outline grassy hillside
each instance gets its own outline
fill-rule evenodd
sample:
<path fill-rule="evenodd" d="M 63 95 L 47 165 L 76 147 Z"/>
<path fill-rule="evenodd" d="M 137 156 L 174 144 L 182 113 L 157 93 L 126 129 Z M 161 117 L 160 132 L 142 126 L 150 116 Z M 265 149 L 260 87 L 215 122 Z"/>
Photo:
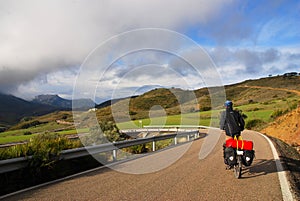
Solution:
<path fill-rule="evenodd" d="M 59 111 L 40 116 L 36 116 L 26 117 L 22 119 L 19 123 L 11 127 L 5 132 L 0 133 L 0 144 L 12 142 L 17 142 L 27 140 L 36 135 L 37 134 L 55 132 L 61 134 L 76 134 L 75 127 L 73 123 L 72 111 Z M 74 130 L 70 133 L 66 133 L 67 130 Z"/>
<path fill-rule="evenodd" d="M 300 82 L 300 76 L 287 77 L 283 76 L 276 76 L 272 77 L 268 77 L 255 80 L 248 80 L 243 82 L 237 85 L 259 86 L 270 87 L 274 88 L 278 88 L 294 90 L 299 90 Z"/>
<path fill-rule="evenodd" d="M 210 125 L 211 121 L 210 102 L 210 96 L 208 88 L 204 88 L 193 91 L 188 91 L 174 88 L 168 89 L 158 88 L 136 97 L 121 99 L 117 101 L 113 101 L 113 107 L 109 106 L 100 108 L 95 112 L 99 121 L 116 121 L 122 130 L 124 128 L 129 128 L 134 125 L 139 128 L 142 119 L 142 125 L 169 124 L 167 125 L 184 124 L 193 124 Z M 282 76 L 271 77 L 254 80 L 250 80 L 232 85 L 224 86 L 227 98 L 233 100 L 235 108 L 239 109 L 248 117 L 246 120 L 249 128 L 258 130 L 266 127 L 269 123 L 274 121 L 277 117 L 295 109 L 299 103 L 300 97 L 300 92 L 296 90 L 300 88 L 300 77 L 296 77 L 286 78 Z M 0 133 L 0 137 L 15 136 L 20 136 L 19 138 L 25 134 L 29 135 L 42 132 L 53 132 L 61 130 L 70 130 L 69 133 L 75 133 L 74 126 L 69 124 L 73 122 L 72 117 L 72 112 L 68 111 L 64 112 L 56 112 L 38 117 L 28 117 L 24 118 L 17 124 L 12 127 L 10 133 Z M 88 121 L 92 118 L 92 114 L 86 111 L 84 119 Z M 218 121 L 219 110 L 214 112 L 213 118 Z M 134 124 L 127 123 L 132 120 Z M 224 108 L 220 104 L 219 109 Z M 163 117 L 168 114 L 167 118 Z"/>
<path fill-rule="evenodd" d="M 276 77 L 262 78 L 262 79 L 246 81 L 235 85 L 225 86 L 227 98 L 233 100 L 237 105 L 241 105 L 249 103 L 266 103 L 275 100 L 279 100 L 299 96 L 300 92 L 296 90 L 300 89 L 300 77 L 294 77 L 288 78 L 281 76 Z"/>
<path fill-rule="evenodd" d="M 124 121 L 129 120 L 124 117 L 129 115 L 132 120 L 149 118 L 149 113 L 150 111 L 155 113 L 155 106 L 160 105 L 162 110 L 163 108 L 167 115 L 176 115 L 182 113 L 180 112 L 186 113 L 209 110 L 211 105 L 209 92 L 207 88 L 205 88 L 192 91 L 186 91 L 179 89 L 155 89 L 135 98 L 129 99 L 125 99 L 114 104 L 113 103 L 114 113 L 114 118 L 112 117 L 110 106 L 98 110 L 97 115 L 100 120 L 112 120 L 117 117 L 120 120 L 124 119 Z M 235 106 L 239 106 L 251 104 L 247 110 L 261 110 L 265 108 L 270 112 L 283 107 L 293 107 L 299 99 L 299 95 L 296 90 L 300 88 L 300 76 L 287 78 L 282 76 L 263 78 L 256 80 L 250 80 L 232 85 L 224 86 L 226 93 L 227 99 L 232 100 Z M 196 96 L 196 100 L 192 97 Z M 221 104 L 219 108 L 223 108 Z M 256 104 L 263 104 L 261 105 L 254 105 Z"/>

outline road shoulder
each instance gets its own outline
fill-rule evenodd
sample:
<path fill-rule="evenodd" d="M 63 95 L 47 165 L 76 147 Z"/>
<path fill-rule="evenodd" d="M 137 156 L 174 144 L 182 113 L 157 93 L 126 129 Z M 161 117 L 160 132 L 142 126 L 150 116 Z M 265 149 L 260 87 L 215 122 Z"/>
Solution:
<path fill-rule="evenodd" d="M 282 165 L 287 174 L 286 174 L 289 181 L 292 192 L 293 193 L 296 200 L 300 200 L 300 154 L 292 147 L 280 140 L 279 139 L 268 136 L 270 138 L 277 150 L 280 160 L 283 161 Z"/>

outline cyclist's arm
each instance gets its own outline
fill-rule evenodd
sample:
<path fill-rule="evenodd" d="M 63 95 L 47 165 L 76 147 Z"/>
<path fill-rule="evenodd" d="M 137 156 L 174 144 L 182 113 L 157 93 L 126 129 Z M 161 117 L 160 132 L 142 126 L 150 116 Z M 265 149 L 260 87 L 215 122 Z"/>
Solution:
<path fill-rule="evenodd" d="M 226 120 L 225 116 L 225 112 L 223 112 L 221 113 L 220 124 L 220 128 L 221 130 L 225 130 L 225 118 Z"/>
<path fill-rule="evenodd" d="M 243 131 L 245 126 L 245 122 L 241 114 L 239 114 L 239 122 L 241 130 L 242 131 Z"/>

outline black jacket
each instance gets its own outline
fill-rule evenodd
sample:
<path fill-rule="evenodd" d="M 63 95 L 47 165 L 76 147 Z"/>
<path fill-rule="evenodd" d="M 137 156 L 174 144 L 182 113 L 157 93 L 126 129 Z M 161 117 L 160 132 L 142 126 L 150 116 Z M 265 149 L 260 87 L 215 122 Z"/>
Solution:
<path fill-rule="evenodd" d="M 235 110 L 230 109 L 226 109 L 228 110 L 222 112 L 221 115 L 220 124 L 220 128 L 221 130 L 225 130 L 226 134 L 227 135 L 233 137 L 236 135 L 238 136 L 244 129 L 245 123 L 243 118 L 239 112 Z"/>

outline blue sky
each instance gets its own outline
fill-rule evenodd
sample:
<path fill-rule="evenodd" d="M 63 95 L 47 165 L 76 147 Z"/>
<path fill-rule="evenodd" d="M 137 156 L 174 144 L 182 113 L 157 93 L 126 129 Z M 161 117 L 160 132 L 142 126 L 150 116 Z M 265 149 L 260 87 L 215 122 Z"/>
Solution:
<path fill-rule="evenodd" d="M 201 44 L 210 45 L 249 46 L 261 46 L 266 47 L 281 46 L 294 45 L 299 43 L 300 36 L 300 32 L 297 25 L 300 23 L 299 12 L 299 1 L 239 1 L 224 8 L 210 21 L 204 24 L 199 24 L 195 26 L 191 27 L 191 31 L 185 33 L 196 40 Z"/>
<path fill-rule="evenodd" d="M 137 29 L 150 28 L 160 28 L 176 32 L 192 39 L 200 45 L 214 63 L 224 85 L 251 79 L 293 71 L 299 72 L 300 50 L 300 1 L 237 1 L 213 0 L 209 1 L 193 0 L 168 0 L 164 1 L 156 0 L 148 1 L 130 0 L 118 1 L 114 0 L 108 1 L 68 1 L 49 0 L 41 2 L 33 0 L 21 2 L 13 0 L 0 0 L 0 92 L 13 94 L 26 99 L 30 99 L 39 94 L 57 94 L 65 98 L 72 98 L 74 86 L 76 86 L 78 76 L 81 72 L 83 63 L 88 61 L 90 55 L 113 37 L 118 38 L 119 34 Z M 119 96 L 127 96 L 159 86 L 166 87 L 178 87 L 186 89 L 195 89 L 204 87 L 207 83 L 192 70 L 186 62 L 170 53 L 158 51 L 149 51 L 141 50 L 121 57 L 114 63 L 110 67 L 106 66 L 105 77 L 95 77 L 96 73 L 92 69 L 85 79 L 86 87 L 97 86 L 97 90 L 94 94 L 82 93 L 83 98 L 95 96 L 97 103 L 112 97 L 112 91 L 119 91 Z M 172 46 L 175 40 L 157 37 L 166 48 Z M 142 44 L 146 38 L 141 37 L 126 45 Z M 103 53 L 110 57 L 121 46 Z M 197 58 L 192 51 L 187 51 L 190 57 Z"/>

